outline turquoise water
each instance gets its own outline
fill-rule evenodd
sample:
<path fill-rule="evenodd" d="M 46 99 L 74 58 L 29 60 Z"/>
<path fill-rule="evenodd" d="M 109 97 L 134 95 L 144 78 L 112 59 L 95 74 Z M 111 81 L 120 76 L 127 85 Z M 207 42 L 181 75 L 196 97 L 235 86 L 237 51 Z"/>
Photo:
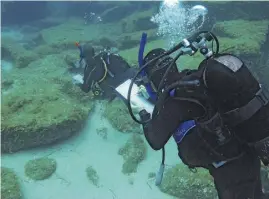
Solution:
<path fill-rule="evenodd" d="M 206 2 L 176 2 L 176 7 L 169 7 L 163 2 L 126 2 L 40 2 L 20 2 L 16 3 L 2 2 L 1 57 L 1 132 L 2 140 L 1 147 L 2 195 L 3 199 L 131 199 L 206 199 L 217 198 L 212 179 L 206 170 L 200 170 L 196 175 L 187 169 L 178 157 L 176 143 L 171 138 L 166 146 L 166 164 L 163 184 L 159 187 L 155 185 L 155 178 L 161 162 L 162 153 L 151 149 L 143 135 L 142 127 L 132 121 L 125 105 L 118 98 L 112 101 L 92 99 L 91 94 L 85 94 L 76 86 L 72 84 L 72 75 L 67 68 L 79 60 L 79 52 L 74 42 L 92 42 L 97 52 L 109 46 L 133 66 L 137 65 L 137 55 L 142 32 L 148 33 L 148 41 L 145 51 L 160 47 L 166 49 L 191 34 L 202 29 L 212 30 L 218 35 L 221 45 L 221 51 L 228 49 L 233 53 L 238 54 L 248 61 L 251 69 L 260 80 L 268 84 L 268 56 L 260 56 L 267 51 L 262 51 L 269 23 L 268 2 Z M 196 68 L 204 57 L 198 53 L 194 56 L 185 56 L 177 62 L 179 69 Z M 198 8 L 191 9 L 196 5 L 203 6 Z M 35 6 L 35 11 L 31 10 L 30 6 Z"/>

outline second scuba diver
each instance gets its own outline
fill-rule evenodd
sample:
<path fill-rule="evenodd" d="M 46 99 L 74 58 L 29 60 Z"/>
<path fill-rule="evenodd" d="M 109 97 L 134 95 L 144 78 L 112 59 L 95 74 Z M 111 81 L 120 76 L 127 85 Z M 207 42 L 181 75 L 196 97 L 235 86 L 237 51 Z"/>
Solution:
<path fill-rule="evenodd" d="M 70 69 L 71 71 L 79 73 L 73 77 L 74 82 L 79 85 L 82 91 L 87 93 L 91 91 L 96 98 L 107 99 L 112 99 L 117 96 L 117 92 L 115 92 L 115 88 L 123 82 L 131 77 L 136 73 L 135 69 L 130 67 L 130 66 L 122 57 L 117 54 L 112 53 L 107 50 L 96 54 L 94 49 L 90 43 L 86 43 L 82 45 L 78 43 L 76 44 L 80 51 L 80 60 L 78 66 Z"/>
<path fill-rule="evenodd" d="M 190 168 L 201 167 L 207 169 L 214 179 L 215 186 L 220 199 L 260 199 L 269 198 L 263 194 L 260 176 L 261 161 L 267 166 L 269 162 L 269 93 L 252 75 L 242 60 L 231 54 L 220 54 L 217 38 L 211 32 L 194 34 L 189 40 L 185 40 L 171 50 L 155 49 L 151 51 L 140 61 L 142 66 L 141 70 L 144 74 L 144 84 L 147 88 L 149 96 L 156 103 L 152 114 L 144 109 L 139 112 L 141 122 L 133 115 L 130 106 L 128 106 L 130 113 L 134 120 L 143 125 L 145 138 L 151 147 L 155 150 L 163 149 L 163 159 L 160 170 L 164 170 L 164 147 L 168 140 L 173 137 L 178 147 L 178 154 L 183 163 Z M 206 58 L 196 70 L 186 70 L 179 72 L 175 61 L 186 52 L 187 48 L 191 55 L 199 50 Z M 210 51 L 205 45 L 205 40 L 215 40 L 217 44 L 216 52 Z M 181 50 L 179 54 L 174 58 L 168 56 L 177 50 Z"/>

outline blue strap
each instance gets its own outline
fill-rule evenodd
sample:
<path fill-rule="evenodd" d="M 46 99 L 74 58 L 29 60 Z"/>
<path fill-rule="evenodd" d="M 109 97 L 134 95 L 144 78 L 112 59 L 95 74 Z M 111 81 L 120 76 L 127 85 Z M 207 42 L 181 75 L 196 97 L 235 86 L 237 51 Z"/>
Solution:
<path fill-rule="evenodd" d="M 138 59 L 139 67 L 141 68 L 143 65 L 143 60 L 145 47 L 147 40 L 147 35 L 146 33 L 142 33 L 138 55 Z M 156 93 L 153 90 L 150 84 L 151 83 L 147 83 L 146 85 L 145 83 L 145 87 L 147 91 L 147 92 L 152 100 L 156 101 L 157 99 Z M 143 72 L 141 72 L 144 77 L 146 74 L 144 70 L 141 71 Z"/>
<path fill-rule="evenodd" d="M 174 139 L 178 145 L 181 141 L 182 141 L 185 136 L 190 130 L 196 126 L 196 124 L 194 120 L 191 120 L 184 122 L 180 124 L 176 131 L 173 135 Z"/>
<path fill-rule="evenodd" d="M 222 161 L 218 162 L 215 162 L 211 164 L 216 168 L 218 168 L 222 166 L 226 163 L 228 162 L 226 161 Z"/>

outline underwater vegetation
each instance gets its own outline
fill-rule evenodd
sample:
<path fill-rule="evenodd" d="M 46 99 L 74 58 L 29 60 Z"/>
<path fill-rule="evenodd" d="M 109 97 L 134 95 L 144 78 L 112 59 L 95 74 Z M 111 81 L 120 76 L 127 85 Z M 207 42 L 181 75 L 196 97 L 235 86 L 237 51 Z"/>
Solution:
<path fill-rule="evenodd" d="M 119 155 L 122 155 L 124 162 L 122 166 L 122 173 L 127 174 L 135 173 L 137 170 L 139 163 L 143 161 L 146 157 L 147 149 L 147 147 L 144 141 L 141 137 L 141 136 L 137 134 L 133 134 L 131 138 L 129 138 L 123 147 L 120 148 L 118 152 Z"/>
<path fill-rule="evenodd" d="M 96 170 L 91 166 L 90 166 L 86 168 L 86 173 L 89 180 L 93 185 L 98 186 L 99 186 L 99 177 Z"/>
<path fill-rule="evenodd" d="M 163 180 L 160 189 L 163 192 L 176 197 L 178 198 L 187 199 L 213 199 L 217 197 L 217 193 L 214 186 L 213 180 L 210 176 L 207 170 L 203 169 L 197 169 L 196 173 L 191 172 L 188 168 L 188 167 L 182 164 L 178 164 L 178 165 L 174 167 L 169 169 L 165 172 Z"/>
<path fill-rule="evenodd" d="M 111 102 L 106 104 L 106 106 L 103 115 L 109 121 L 113 127 L 114 128 L 121 132 L 126 133 L 142 133 L 142 130 L 139 124 L 136 123 L 130 116 L 127 108 L 123 101 L 118 99 L 116 99 Z"/>
<path fill-rule="evenodd" d="M 9 168 L 3 167 L 1 167 L 1 198 L 4 199 L 22 199 L 23 197 L 19 181 L 19 179 L 13 170 Z"/>
<path fill-rule="evenodd" d="M 19 69 L 13 69 L 13 73 L 4 74 L 2 80 L 2 84 L 8 82 L 9 87 L 12 85 L 11 93 L 2 96 L 2 113 L 1 117 L 2 127 L 1 131 L 2 135 L 2 143 L 1 148 L 4 153 L 15 152 L 19 150 L 48 144 L 65 139 L 70 136 L 81 130 L 92 108 L 91 98 L 82 92 L 70 81 L 72 75 L 65 74 L 65 63 L 61 55 L 49 55 L 41 59 L 31 62 L 27 67 Z"/>
<path fill-rule="evenodd" d="M 17 42 L 10 40 L 12 39 L 7 39 L 3 38 L 1 44 L 1 48 L 2 58 L 4 57 L 9 60 L 14 60 L 16 67 L 21 68 L 27 67 L 30 63 L 38 58 L 37 54 L 31 51 L 26 50 L 23 46 L 19 45 L 18 44 Z"/>
<path fill-rule="evenodd" d="M 261 44 L 265 41 L 265 34 L 267 30 L 269 24 L 269 20 L 252 21 L 240 20 L 233 20 L 231 21 L 217 22 L 212 30 L 218 35 L 220 35 L 219 38 L 221 49 L 219 50 L 239 55 L 251 55 L 259 53 L 260 48 Z"/>
<path fill-rule="evenodd" d="M 156 173 L 154 172 L 150 172 L 148 175 L 148 179 L 151 179 L 156 177 Z"/>
<path fill-rule="evenodd" d="M 108 134 L 108 129 L 105 127 L 101 128 L 96 129 L 96 132 L 99 136 L 105 140 L 107 140 Z"/>
<path fill-rule="evenodd" d="M 31 160 L 26 163 L 25 166 L 25 175 L 31 179 L 36 181 L 40 180 L 44 180 L 49 178 L 56 170 L 57 166 L 56 160 L 55 160 L 51 158 L 43 157 L 45 158 L 40 158 Z"/>

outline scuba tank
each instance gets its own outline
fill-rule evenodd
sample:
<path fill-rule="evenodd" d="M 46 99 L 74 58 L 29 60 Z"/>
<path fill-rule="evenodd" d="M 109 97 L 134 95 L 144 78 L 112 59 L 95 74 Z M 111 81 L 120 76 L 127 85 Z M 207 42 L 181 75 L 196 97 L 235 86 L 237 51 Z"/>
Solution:
<path fill-rule="evenodd" d="M 219 112 L 221 115 L 226 125 L 234 130 L 235 134 L 241 142 L 246 144 L 255 150 L 265 165 L 268 165 L 269 161 L 269 93 L 267 89 L 257 81 L 243 61 L 233 55 L 227 54 L 220 54 L 202 62 L 199 67 L 204 69 L 203 76 L 203 80 L 210 96 L 214 99 Z"/>

